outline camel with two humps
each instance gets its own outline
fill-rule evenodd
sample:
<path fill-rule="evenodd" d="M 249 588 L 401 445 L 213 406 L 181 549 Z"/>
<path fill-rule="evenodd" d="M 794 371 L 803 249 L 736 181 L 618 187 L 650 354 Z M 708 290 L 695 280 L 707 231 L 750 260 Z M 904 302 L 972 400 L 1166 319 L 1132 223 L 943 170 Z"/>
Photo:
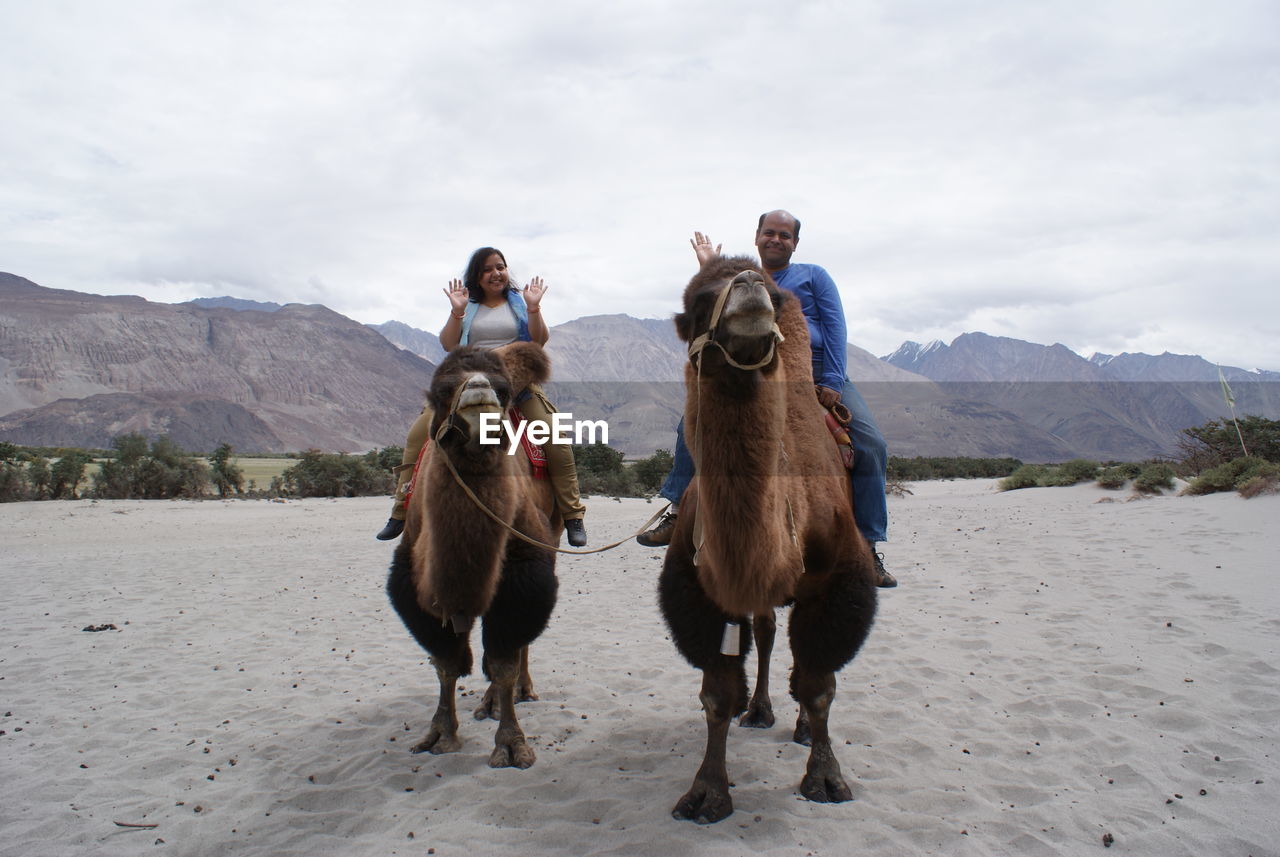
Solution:
<path fill-rule="evenodd" d="M 527 647 L 544 631 L 556 601 L 555 551 L 514 537 L 501 521 L 544 545 L 554 545 L 562 528 L 548 481 L 533 479 L 524 452 L 508 456 L 506 443 L 480 443 L 482 415 L 505 417 L 514 393 L 550 377 L 549 360 L 535 343 L 517 343 L 492 350 L 464 347 L 449 353 L 434 375 L 427 401 L 433 412 L 432 437 L 416 474 L 403 537 L 395 552 L 387 584 L 390 600 L 411 634 L 429 652 L 439 680 L 439 701 L 427 734 L 412 752 L 449 753 L 461 749 L 455 700 L 457 680 L 472 671 L 471 630 L 477 619 L 482 624 L 483 668 L 491 683 L 476 719 L 496 713 L 499 722 L 489 766 L 528 768 L 536 757 L 517 721 L 516 697 L 534 698 L 527 665 Z M 477 500 L 494 513 L 497 522 L 476 507 Z"/>
<path fill-rule="evenodd" d="M 810 801 L 837 802 L 853 798 L 832 748 L 828 722 L 836 687 L 835 673 L 855 656 L 873 624 L 877 600 L 873 554 L 854 523 L 850 484 L 814 393 L 807 325 L 796 298 L 776 286 L 751 257 L 727 257 L 709 263 L 689 282 L 675 328 L 691 350 L 686 372 L 685 427 L 698 474 L 685 494 L 659 582 L 659 604 L 679 652 L 703 674 L 701 695 L 708 731 L 705 755 L 691 787 L 675 804 L 673 815 L 707 824 L 733 813 L 726 759 L 730 721 L 748 707 L 745 662 L 754 625 L 772 643 L 773 610 L 790 604 L 789 637 L 794 663 L 789 686 L 809 733 L 810 752 L 799 790 Z M 755 717 L 770 720 L 766 687 Z"/>

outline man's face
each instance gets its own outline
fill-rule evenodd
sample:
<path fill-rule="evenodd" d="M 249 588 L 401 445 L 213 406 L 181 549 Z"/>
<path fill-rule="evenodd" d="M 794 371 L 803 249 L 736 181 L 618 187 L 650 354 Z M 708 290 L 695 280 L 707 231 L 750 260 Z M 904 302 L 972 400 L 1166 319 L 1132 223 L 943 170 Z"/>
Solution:
<path fill-rule="evenodd" d="M 762 262 L 767 271 L 776 271 L 786 267 L 789 263 L 798 241 L 795 235 L 794 224 L 789 217 L 776 213 L 769 213 L 759 227 L 756 236 L 756 244 Z"/>

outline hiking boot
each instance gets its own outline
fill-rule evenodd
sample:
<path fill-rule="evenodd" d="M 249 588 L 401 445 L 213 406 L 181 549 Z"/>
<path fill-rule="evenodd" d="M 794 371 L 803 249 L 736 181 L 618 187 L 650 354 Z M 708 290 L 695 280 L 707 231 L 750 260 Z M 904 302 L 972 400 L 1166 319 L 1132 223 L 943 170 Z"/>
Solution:
<path fill-rule="evenodd" d="M 394 539 L 401 535 L 405 525 L 404 520 L 394 518 L 389 519 L 382 529 L 375 535 L 376 539 L 385 541 Z"/>
<path fill-rule="evenodd" d="M 673 510 L 664 514 L 659 520 L 655 526 L 636 537 L 637 542 L 644 546 L 651 547 L 665 546 L 670 543 L 677 519 L 677 511 Z"/>
<path fill-rule="evenodd" d="M 567 535 L 569 544 L 575 547 L 583 547 L 587 542 L 587 537 L 584 525 L 582 519 L 569 519 L 564 522 L 565 531 Z"/>
<path fill-rule="evenodd" d="M 877 579 L 876 585 L 881 588 L 892 588 L 898 585 L 896 578 L 885 569 L 883 562 L 883 554 L 872 550 L 873 554 Z"/>

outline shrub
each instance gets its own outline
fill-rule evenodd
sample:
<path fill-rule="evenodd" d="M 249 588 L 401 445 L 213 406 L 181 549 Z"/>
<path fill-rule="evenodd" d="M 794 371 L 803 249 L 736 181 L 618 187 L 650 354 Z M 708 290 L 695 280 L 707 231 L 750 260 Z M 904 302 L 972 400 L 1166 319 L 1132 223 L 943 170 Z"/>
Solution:
<path fill-rule="evenodd" d="M 1054 487 L 1070 486 L 1095 479 L 1099 465 L 1095 462 L 1082 459 L 1075 459 L 1064 463 L 1048 471 L 1040 484 L 1045 486 Z"/>
<path fill-rule="evenodd" d="M 999 490 L 1006 491 L 1040 486 L 1048 471 L 1044 465 L 1024 464 L 998 483 Z"/>
<path fill-rule="evenodd" d="M 1201 426 L 1184 429 L 1179 445 L 1182 455 L 1181 466 L 1186 475 L 1197 475 L 1230 461 L 1244 457 L 1240 442 L 1242 436 L 1251 456 L 1275 463 L 1280 463 L 1280 420 L 1273 420 L 1255 415 L 1246 415 L 1238 420 L 1239 434 L 1235 422 L 1225 418 L 1211 421 Z"/>
<path fill-rule="evenodd" d="M 1134 490 L 1139 493 L 1154 494 L 1173 488 L 1175 474 L 1173 468 L 1166 462 L 1153 462 L 1144 466 L 1134 480 Z"/>
<path fill-rule="evenodd" d="M 674 462 L 674 457 L 670 451 L 665 449 L 659 449 L 651 456 L 641 460 L 632 465 L 632 470 L 637 486 L 640 490 L 651 494 L 659 491 Z"/>
<path fill-rule="evenodd" d="M 282 483 L 287 493 L 301 497 L 355 497 L 390 493 L 395 484 L 390 472 L 369 464 L 364 457 L 356 457 L 343 454 L 328 454 L 312 448 L 302 453 L 300 461 L 282 473 Z M 272 489 L 277 488 L 273 480 Z"/>
<path fill-rule="evenodd" d="M 1266 494 L 1273 494 L 1280 493 L 1280 473 L 1270 473 L 1256 476 L 1245 481 L 1238 489 L 1240 495 L 1247 499 Z"/>
<path fill-rule="evenodd" d="M 1186 494 L 1199 495 L 1224 491 L 1238 490 L 1255 479 L 1280 475 L 1280 465 L 1255 456 L 1237 458 L 1205 471 L 1195 478 L 1185 490 Z"/>

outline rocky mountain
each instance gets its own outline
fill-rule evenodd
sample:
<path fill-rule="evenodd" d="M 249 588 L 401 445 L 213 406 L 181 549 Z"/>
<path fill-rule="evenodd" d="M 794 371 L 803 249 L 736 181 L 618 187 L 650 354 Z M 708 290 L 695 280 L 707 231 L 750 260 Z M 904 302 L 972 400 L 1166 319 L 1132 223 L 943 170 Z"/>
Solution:
<path fill-rule="evenodd" d="M 883 359 L 894 366 L 921 374 L 938 383 L 947 396 L 989 403 L 1060 439 L 1079 456 L 1103 459 L 1133 459 L 1176 454 L 1181 430 L 1230 414 L 1219 385 L 1217 367 L 1197 356 L 1127 354 L 1114 357 L 1099 354 L 1088 360 L 1059 344 L 1047 346 L 979 333 L 966 333 L 947 345 L 937 341 L 922 345 L 910 341 Z M 1274 418 L 1280 414 L 1280 373 L 1222 367 L 1236 397 L 1238 413 L 1252 413 Z"/>
<path fill-rule="evenodd" d="M 434 364 L 438 365 L 446 353 L 442 347 L 436 335 L 410 326 L 404 323 L 392 320 L 381 324 L 368 326 L 379 333 L 390 342 L 423 358 Z"/>
<path fill-rule="evenodd" d="M 129 430 L 170 434 L 187 449 L 208 452 L 224 441 L 243 451 L 284 451 L 311 448 L 353 452 L 403 442 L 404 432 L 421 407 L 422 395 L 435 366 L 395 346 L 374 331 L 325 307 L 290 304 L 271 312 L 155 303 L 129 296 L 101 296 L 45 288 L 7 273 L 0 276 L 0 438 L 23 444 L 107 447 L 112 436 Z"/>
<path fill-rule="evenodd" d="M 284 305 L 273 302 L 264 302 L 225 296 L 208 298 L 199 298 L 186 302 L 187 305 L 205 308 L 221 308 L 237 310 L 254 310 L 272 312 L 281 309 Z"/>
<path fill-rule="evenodd" d="M 12 275 L 0 274 L 0 439 L 29 444 L 103 447 L 121 432 L 166 433 L 185 448 L 206 452 L 225 440 L 243 452 L 297 450 L 357 451 L 402 443 L 441 351 L 437 337 L 395 321 L 368 327 L 320 306 L 266 304 L 222 296 L 169 306 L 127 296 L 106 297 L 49 289 Z M 1180 430 L 1226 414 L 1214 364 L 1184 355 L 1096 355 L 1088 361 L 1061 345 L 1048 346 L 982 334 L 965 334 L 948 345 L 907 343 L 883 361 L 850 344 L 848 369 L 877 418 L 895 455 L 1013 456 L 1032 461 L 1058 461 L 1077 456 L 1132 460 L 1175 452 Z M 549 346 L 555 380 L 547 388 L 558 407 L 578 420 L 606 420 L 612 445 L 637 458 L 674 444 L 674 428 L 683 410 L 685 349 L 670 320 L 602 314 L 555 325 Z M 1278 374 L 1224 368 L 1237 398 L 1237 412 L 1280 416 Z"/>

